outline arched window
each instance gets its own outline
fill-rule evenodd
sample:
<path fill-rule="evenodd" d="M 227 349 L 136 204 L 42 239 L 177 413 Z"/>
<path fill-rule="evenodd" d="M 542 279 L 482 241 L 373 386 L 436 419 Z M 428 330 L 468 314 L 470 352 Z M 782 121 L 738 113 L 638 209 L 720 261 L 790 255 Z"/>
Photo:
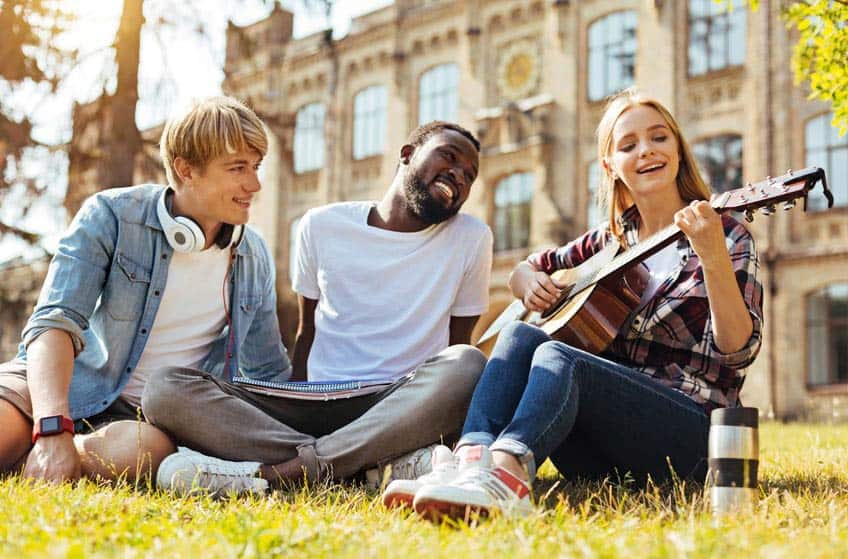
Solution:
<path fill-rule="evenodd" d="M 298 233 L 298 227 L 302 216 L 300 216 L 291 221 L 289 233 L 289 278 L 291 282 L 293 280 L 297 264 L 297 256 L 296 252 Z"/>
<path fill-rule="evenodd" d="M 707 181 L 713 192 L 719 193 L 741 187 L 743 174 L 742 161 L 742 137 L 734 134 L 728 134 L 713 137 L 694 143 L 693 152 L 698 161 Z"/>
<path fill-rule="evenodd" d="M 688 72 L 690 76 L 700 75 L 722 68 L 744 64 L 746 55 L 746 16 L 747 10 L 740 0 L 732 0 L 733 6 L 732 11 L 725 5 L 709 0 L 690 0 L 688 18 Z"/>
<path fill-rule="evenodd" d="M 841 383 L 848 383 L 848 283 L 839 283 L 829 285 L 807 297 L 807 328 L 808 372 L 807 376 L 809 384 L 814 385 Z"/>
<path fill-rule="evenodd" d="M 418 123 L 423 124 L 435 120 L 442 120 L 453 122 L 457 121 L 458 97 L 457 93 L 458 83 L 458 68 L 456 64 L 450 63 L 434 67 L 421 75 L 419 83 L 419 102 Z"/>
<path fill-rule="evenodd" d="M 627 87 L 634 83 L 635 67 L 637 16 L 636 11 L 629 10 L 612 13 L 597 20 L 589 27 L 588 90 L 589 100 L 598 100 Z"/>
<path fill-rule="evenodd" d="M 387 95 L 386 88 L 378 85 L 369 87 L 359 92 L 354 99 L 353 154 L 354 159 L 361 159 L 382 153 L 384 149 L 385 140 Z"/>
<path fill-rule="evenodd" d="M 597 202 L 598 190 L 600 183 L 599 163 L 594 161 L 589 164 L 587 174 L 588 182 L 587 186 L 588 190 L 587 205 L 587 224 L 588 228 L 593 228 L 599 225 L 604 218 Z"/>
<path fill-rule="evenodd" d="M 325 110 L 323 105 L 319 103 L 311 103 L 298 110 L 296 117 L 294 136 L 294 173 L 301 173 L 322 168 L 324 162 L 325 151 L 324 142 L 324 120 Z"/>
<path fill-rule="evenodd" d="M 840 138 L 837 129 L 830 124 L 834 116 L 831 112 L 809 120 L 805 127 L 805 157 L 806 165 L 822 167 L 826 173 L 828 185 L 834 196 L 834 206 L 848 206 L 848 136 Z M 808 208 L 813 210 L 826 208 L 826 201 L 823 196 L 809 196 L 808 201 Z"/>
<path fill-rule="evenodd" d="M 534 177 L 532 173 L 524 172 L 510 175 L 500 181 L 495 190 L 494 243 L 495 251 L 509 250 L 527 247 L 529 243 L 530 229 L 531 205 Z"/>

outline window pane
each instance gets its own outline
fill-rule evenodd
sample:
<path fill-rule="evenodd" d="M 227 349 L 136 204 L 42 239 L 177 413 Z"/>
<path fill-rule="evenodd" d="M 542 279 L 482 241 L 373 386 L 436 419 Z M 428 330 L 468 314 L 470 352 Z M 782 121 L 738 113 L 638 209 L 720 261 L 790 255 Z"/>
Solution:
<path fill-rule="evenodd" d="M 324 163 L 324 107 L 319 103 L 313 103 L 302 108 L 297 112 L 294 136 L 294 169 L 296 173 L 304 172 L 321 168 Z"/>
<path fill-rule="evenodd" d="M 361 91 L 356 95 L 354 103 L 354 116 L 353 155 L 355 159 L 359 159 L 381 153 L 384 149 L 385 130 L 386 88 L 382 86 L 373 86 Z"/>
<path fill-rule="evenodd" d="M 833 113 L 819 116 L 809 120 L 805 126 L 805 161 L 808 166 L 820 166 L 825 170 L 829 187 L 834 196 L 834 206 L 848 206 L 848 137 L 839 138 L 837 129 L 831 126 Z M 813 195 L 808 198 L 808 208 L 817 210 L 826 208 L 826 202 L 823 196 L 817 196 Z"/>
<path fill-rule="evenodd" d="M 711 9 L 712 0 L 691 0 L 689 9 L 690 13 L 690 17 L 705 16 L 710 15 Z"/>
<path fill-rule="evenodd" d="M 746 56 L 746 37 L 747 13 L 745 8 L 737 8 L 731 16 L 729 44 L 730 54 L 729 63 L 732 65 L 739 65 L 744 64 Z"/>
<path fill-rule="evenodd" d="M 515 173 L 501 180 L 496 187 L 494 195 L 495 205 L 494 225 L 495 239 L 495 251 L 528 247 L 529 239 L 531 202 L 533 193 L 533 181 L 534 177 L 532 173 Z"/>
<path fill-rule="evenodd" d="M 588 63 L 589 71 L 587 92 L 590 100 L 597 100 L 633 84 L 635 63 L 637 14 L 631 10 L 612 13 L 594 22 L 589 29 L 589 44 Z"/>
<path fill-rule="evenodd" d="M 457 121 L 458 105 L 457 89 L 458 85 L 458 67 L 454 64 L 444 64 L 433 68 L 421 75 L 419 86 L 419 125 L 434 120 L 444 120 L 452 122 Z"/>
<path fill-rule="evenodd" d="M 689 33 L 688 55 L 689 61 L 688 66 L 690 75 L 697 75 L 730 66 L 744 64 L 746 53 L 746 9 L 738 2 L 734 2 L 734 12 L 727 11 L 726 7 L 715 3 L 710 0 L 690 0 L 688 17 Z"/>
<path fill-rule="evenodd" d="M 807 124 L 805 128 L 805 135 L 806 149 L 809 150 L 825 147 L 827 140 L 828 130 L 827 115 L 822 115 L 822 116 L 811 119 Z"/>
<path fill-rule="evenodd" d="M 848 381 L 848 284 L 841 283 L 831 285 L 807 297 L 808 380 L 812 384 L 827 384 Z"/>
<path fill-rule="evenodd" d="M 743 173 L 742 164 L 742 138 L 737 135 L 722 135 L 698 142 L 693 145 L 693 151 L 696 157 L 708 183 L 713 191 L 718 193 L 737 188 L 741 185 Z"/>
<path fill-rule="evenodd" d="M 834 196 L 834 206 L 844 206 L 848 205 L 848 144 L 840 149 L 833 149 L 831 158 L 829 172 L 827 171 L 828 184 Z"/>
<path fill-rule="evenodd" d="M 723 18 L 717 17 L 713 19 L 708 39 L 709 51 L 708 50 L 709 64 L 709 69 L 714 70 L 722 68 L 728 65 L 727 55 L 725 46 L 727 41 L 727 29 Z"/>

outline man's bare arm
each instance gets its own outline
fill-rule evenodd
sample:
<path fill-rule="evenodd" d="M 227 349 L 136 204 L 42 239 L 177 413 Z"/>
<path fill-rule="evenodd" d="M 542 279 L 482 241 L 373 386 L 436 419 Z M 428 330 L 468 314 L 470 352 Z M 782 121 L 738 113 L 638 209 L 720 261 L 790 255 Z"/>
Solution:
<path fill-rule="evenodd" d="M 316 300 L 307 298 L 303 296 L 298 296 L 299 321 L 294 345 L 292 358 L 293 374 L 291 380 L 296 381 L 307 381 L 307 361 L 315 335 L 314 318 L 315 311 L 318 301 Z"/>
<path fill-rule="evenodd" d="M 464 344 L 470 344 L 472 331 L 479 318 L 479 314 L 478 316 L 462 317 L 451 316 L 449 327 L 449 345 Z"/>

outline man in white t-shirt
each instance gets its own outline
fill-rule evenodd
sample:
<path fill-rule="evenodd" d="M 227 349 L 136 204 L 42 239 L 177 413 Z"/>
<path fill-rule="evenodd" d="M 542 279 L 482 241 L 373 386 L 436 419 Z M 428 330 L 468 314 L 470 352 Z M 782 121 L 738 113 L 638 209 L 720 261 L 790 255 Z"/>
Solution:
<path fill-rule="evenodd" d="M 479 143 L 471 133 L 456 124 L 434 121 L 415 130 L 400 151 L 399 165 L 392 184 L 379 202 L 342 202 L 311 210 L 300 220 L 293 285 L 298 294 L 300 319 L 293 354 L 293 379 L 315 381 L 397 379 L 389 389 L 367 396 L 322 402 L 278 398 L 257 394 L 188 369 L 165 369 L 144 395 L 145 416 L 189 447 L 222 459 L 253 461 L 236 464 L 189 451 L 172 456 L 160 469 L 159 486 L 175 488 L 192 480 L 213 491 L 259 487 L 251 479 L 281 483 L 295 479 L 344 478 L 457 434 L 474 387 L 486 360 L 480 351 L 468 345 L 477 317 L 487 309 L 493 235 L 485 223 L 459 212 L 478 173 Z M 429 455 L 424 451 L 410 454 L 407 464 L 428 466 Z M 423 472 L 413 468 L 404 473 L 413 477 Z M 185 405 L 189 393 L 197 405 Z"/>

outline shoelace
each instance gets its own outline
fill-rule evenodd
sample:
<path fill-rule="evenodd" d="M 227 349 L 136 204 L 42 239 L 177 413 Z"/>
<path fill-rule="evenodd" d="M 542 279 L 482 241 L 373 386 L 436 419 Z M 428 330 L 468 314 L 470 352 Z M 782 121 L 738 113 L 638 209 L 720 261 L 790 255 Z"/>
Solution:
<path fill-rule="evenodd" d="M 430 472 L 418 478 L 419 481 L 424 482 L 428 481 L 432 479 L 438 480 L 442 478 L 446 472 L 455 472 L 457 468 L 457 461 L 455 460 L 452 462 L 442 462 L 433 466 Z"/>
<path fill-rule="evenodd" d="M 255 472 L 249 472 L 242 468 L 233 465 L 220 463 L 203 463 L 201 464 L 193 464 L 195 468 L 195 478 L 198 485 L 205 486 L 213 484 L 222 486 L 221 488 L 231 489 L 239 491 L 245 489 L 251 489 L 255 488 L 259 479 L 255 477 Z M 219 478 L 225 478 L 223 481 Z"/>
<path fill-rule="evenodd" d="M 406 462 L 392 466 L 392 479 L 414 479 L 420 476 L 420 472 L 425 469 L 427 461 L 431 460 L 431 452 L 427 449 L 416 453 Z"/>

